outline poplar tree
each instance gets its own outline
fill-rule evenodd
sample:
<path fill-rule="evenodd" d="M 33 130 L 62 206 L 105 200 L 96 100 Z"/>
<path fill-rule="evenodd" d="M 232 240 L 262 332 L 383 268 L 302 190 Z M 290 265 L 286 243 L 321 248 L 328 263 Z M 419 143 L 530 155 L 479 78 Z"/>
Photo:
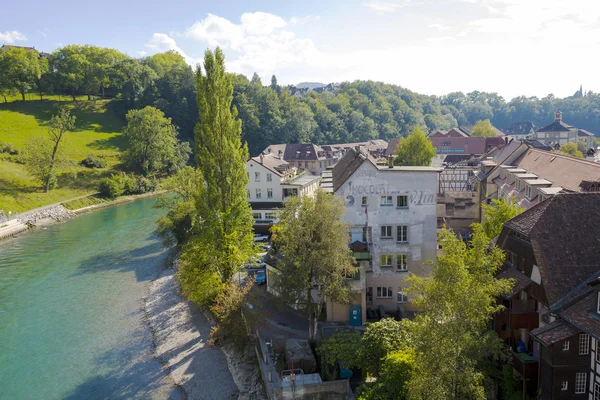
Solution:
<path fill-rule="evenodd" d="M 245 165 L 249 156 L 247 145 L 241 142 L 241 121 L 237 118 L 238 112 L 232 105 L 233 94 L 232 75 L 226 73 L 224 55 L 218 47 L 213 54 L 209 49 L 205 53 L 204 68 L 199 67 L 196 74 L 197 98 L 200 120 L 195 129 L 196 155 L 196 162 L 204 182 L 204 187 L 196 197 L 196 210 L 200 221 L 198 233 L 185 248 L 182 286 L 191 298 L 201 298 L 198 285 L 202 283 L 196 277 L 206 273 L 222 283 L 223 287 L 250 257 L 253 253 L 252 212 L 247 200 L 245 187 L 248 181 Z"/>
<path fill-rule="evenodd" d="M 435 149 L 430 141 L 419 127 L 415 127 L 406 138 L 401 138 L 398 143 L 397 148 L 396 157 L 394 161 L 394 165 L 407 166 L 430 166 L 432 160 L 436 153 Z"/>

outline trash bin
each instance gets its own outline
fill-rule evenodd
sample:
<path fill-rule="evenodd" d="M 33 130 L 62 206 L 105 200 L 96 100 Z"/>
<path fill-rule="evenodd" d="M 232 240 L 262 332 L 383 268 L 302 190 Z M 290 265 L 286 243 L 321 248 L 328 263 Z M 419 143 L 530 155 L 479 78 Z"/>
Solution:
<path fill-rule="evenodd" d="M 350 325 L 353 326 L 361 326 L 362 324 L 362 313 L 361 306 L 359 305 L 355 305 L 350 307 Z"/>

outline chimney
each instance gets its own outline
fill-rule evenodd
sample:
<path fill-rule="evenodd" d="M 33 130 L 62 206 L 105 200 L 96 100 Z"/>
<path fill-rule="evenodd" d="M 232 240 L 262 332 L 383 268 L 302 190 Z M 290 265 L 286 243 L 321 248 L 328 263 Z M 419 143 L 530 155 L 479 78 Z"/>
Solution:
<path fill-rule="evenodd" d="M 267 149 L 268 153 L 271 153 L 271 148 L 270 147 Z"/>
<path fill-rule="evenodd" d="M 559 111 L 558 110 L 555 114 L 555 122 L 561 122 L 562 120 L 562 113 Z"/>
<path fill-rule="evenodd" d="M 393 163 L 394 161 L 394 157 L 395 156 L 392 155 L 388 156 L 388 166 L 389 168 L 393 168 L 394 167 Z"/>
<path fill-rule="evenodd" d="M 279 159 L 282 159 L 282 155 L 283 153 L 281 149 L 280 151 L 279 149 L 278 154 Z"/>
<path fill-rule="evenodd" d="M 260 154 L 260 164 L 263 164 L 264 162 L 264 152 Z"/>

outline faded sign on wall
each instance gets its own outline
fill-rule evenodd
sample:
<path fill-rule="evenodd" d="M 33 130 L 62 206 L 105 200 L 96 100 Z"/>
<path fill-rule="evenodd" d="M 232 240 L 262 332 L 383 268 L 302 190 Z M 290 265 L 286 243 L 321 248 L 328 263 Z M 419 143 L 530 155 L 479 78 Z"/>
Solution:
<path fill-rule="evenodd" d="M 399 190 L 385 181 L 375 182 L 370 182 L 354 184 L 352 181 L 349 181 L 337 192 L 345 198 L 348 205 L 354 205 L 356 197 L 378 195 L 406 195 L 408 198 L 409 204 L 414 206 L 425 205 L 436 205 L 436 194 L 430 190 Z"/>

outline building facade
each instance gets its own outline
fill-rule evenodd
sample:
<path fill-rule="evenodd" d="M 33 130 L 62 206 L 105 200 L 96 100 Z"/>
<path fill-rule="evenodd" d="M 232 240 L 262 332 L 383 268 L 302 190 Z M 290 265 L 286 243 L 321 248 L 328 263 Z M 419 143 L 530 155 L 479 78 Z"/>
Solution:
<path fill-rule="evenodd" d="M 351 149 L 323 179 L 323 188 L 344 199 L 345 209 L 345 219 L 350 225 L 350 240 L 353 246 L 364 245 L 362 251 L 354 253 L 358 261 L 365 261 L 366 277 L 364 295 L 367 308 L 401 316 L 407 312 L 414 311 L 405 290 L 407 284 L 403 281 L 411 273 L 421 276 L 427 276 L 430 271 L 425 262 L 436 259 L 437 219 L 436 214 L 437 176 L 440 170 L 429 167 L 410 167 L 378 166 L 375 160 L 365 151 L 358 149 Z"/>
<path fill-rule="evenodd" d="M 576 144 L 580 141 L 583 141 L 588 149 L 594 148 L 594 134 L 585 130 L 576 128 L 566 123 L 562 119 L 562 113 L 558 110 L 555 114 L 555 118 L 554 122 L 538 130 L 535 135 L 535 139 L 546 145 L 550 145 L 558 148 L 563 145 L 570 142 Z"/>

